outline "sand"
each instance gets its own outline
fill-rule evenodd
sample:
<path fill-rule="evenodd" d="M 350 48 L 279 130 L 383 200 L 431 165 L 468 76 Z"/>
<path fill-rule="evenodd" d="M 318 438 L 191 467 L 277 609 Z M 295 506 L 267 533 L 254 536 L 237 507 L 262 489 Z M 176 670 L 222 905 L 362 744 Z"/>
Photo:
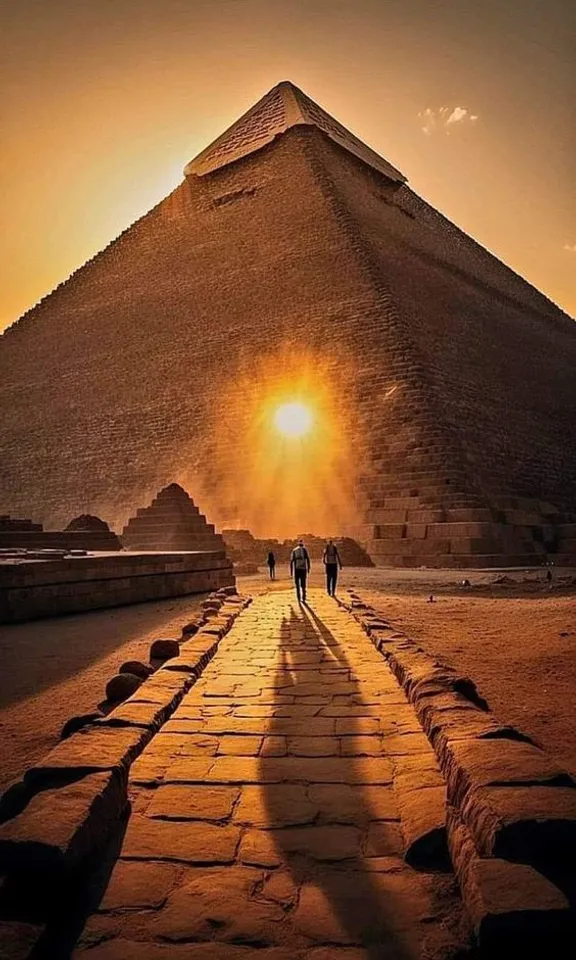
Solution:
<path fill-rule="evenodd" d="M 147 662 L 151 642 L 158 637 L 179 637 L 181 627 L 198 609 L 203 596 L 191 596 L 155 602 L 0 627 L 0 663 L 3 669 L 0 684 L 0 792 L 57 743 L 64 723 L 72 716 L 94 711 L 104 698 L 106 682 L 127 659 L 139 659 Z"/>

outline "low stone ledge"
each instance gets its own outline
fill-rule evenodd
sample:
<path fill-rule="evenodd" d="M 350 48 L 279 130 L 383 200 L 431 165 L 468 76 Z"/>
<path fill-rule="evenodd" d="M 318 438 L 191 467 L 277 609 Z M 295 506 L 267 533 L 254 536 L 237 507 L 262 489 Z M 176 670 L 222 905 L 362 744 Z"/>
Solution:
<path fill-rule="evenodd" d="M 571 777 L 528 737 L 513 728 L 498 723 L 472 681 L 426 654 L 415 642 L 391 635 L 380 626 L 373 630 L 369 625 L 377 615 L 367 608 L 357 611 L 349 607 L 385 658 L 406 693 L 431 742 L 445 779 L 453 826 L 447 828 L 450 854 L 462 888 L 465 903 L 481 941 L 489 946 L 489 957 L 511 955 L 517 948 L 517 937 L 527 930 L 526 944 L 530 947 L 533 937 L 555 936 L 567 928 L 574 918 L 562 893 L 533 868 L 544 863 L 563 872 L 570 870 L 576 851 L 576 785 Z M 419 778 L 419 773 L 403 775 L 409 786 Z M 465 868 L 466 856 L 473 865 Z"/>
<path fill-rule="evenodd" d="M 105 842 L 113 827 L 121 817 L 127 805 L 126 779 L 117 769 L 88 775 L 76 782 L 54 789 L 46 789 L 36 794 L 21 813 L 0 827 L 0 870 L 10 874 L 28 872 L 59 874 L 74 870 L 91 851 Z"/>
<path fill-rule="evenodd" d="M 481 954 L 490 960 L 520 956 L 568 956 L 568 953 L 550 953 L 551 948 L 573 933 L 573 918 L 567 899 L 561 891 L 531 866 L 491 857 L 486 859 L 479 857 L 471 835 L 455 810 L 450 806 L 447 819 L 449 849 L 466 909 L 471 921 Z"/>
<path fill-rule="evenodd" d="M 105 717 L 94 722 L 93 727 L 124 727 L 128 726 L 141 727 L 149 730 L 154 733 L 159 730 L 170 714 L 171 710 L 169 705 L 155 703 L 143 702 L 130 698 Z"/>
<path fill-rule="evenodd" d="M 484 857 L 493 856 L 519 862 L 542 863 L 551 859 L 573 861 L 576 857 L 576 788 L 543 785 L 511 786 L 474 786 L 469 789 L 462 807 L 461 814 L 471 832 L 479 854 Z"/>
<path fill-rule="evenodd" d="M 456 806 L 462 806 L 471 787 L 500 786 L 526 786 L 531 785 L 573 787 L 573 782 L 569 775 L 561 768 L 542 750 L 534 745 L 512 740 L 498 740 L 471 738 L 459 741 L 451 740 L 443 754 L 442 769 L 447 782 L 448 800 Z"/>
<path fill-rule="evenodd" d="M 218 648 L 218 638 L 197 636 L 182 645 L 179 659 L 187 661 L 174 669 L 174 662 L 161 668 L 142 684 L 136 693 L 105 718 L 94 722 L 59 744 L 41 761 L 25 773 L 22 783 L 11 788 L 19 795 L 8 805 L 6 820 L 0 828 L 0 868 L 7 872 L 40 871 L 55 876 L 63 871 L 74 870 L 79 863 L 103 843 L 119 820 L 126 806 L 128 770 L 195 681 Z M 227 618 L 227 630 L 252 598 L 239 598 L 232 605 L 233 611 Z"/>
<path fill-rule="evenodd" d="M 125 778 L 130 764 L 142 751 L 152 736 L 152 731 L 146 728 L 136 727 L 102 727 L 95 724 L 84 728 L 66 740 L 61 742 L 41 760 L 24 773 L 24 783 L 33 791 L 41 790 L 47 786 L 69 783 L 92 773 L 115 770 L 123 772 Z"/>
<path fill-rule="evenodd" d="M 433 868 L 448 862 L 448 855 L 446 831 L 446 790 L 443 784 L 439 786 L 433 786 L 411 790 L 394 787 L 405 841 L 405 861 L 419 869 Z"/>

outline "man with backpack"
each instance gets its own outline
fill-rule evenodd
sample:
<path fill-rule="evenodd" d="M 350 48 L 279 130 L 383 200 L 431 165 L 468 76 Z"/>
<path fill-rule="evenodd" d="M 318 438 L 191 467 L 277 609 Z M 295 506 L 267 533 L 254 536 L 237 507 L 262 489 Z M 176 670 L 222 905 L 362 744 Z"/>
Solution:
<path fill-rule="evenodd" d="M 306 584 L 307 576 L 310 571 L 310 560 L 308 552 L 304 545 L 302 540 L 300 539 L 295 549 L 292 551 L 290 559 L 290 571 L 294 578 L 297 598 L 298 602 L 306 603 Z"/>
<path fill-rule="evenodd" d="M 323 555 L 323 562 L 325 566 L 327 582 L 327 591 L 330 596 L 334 597 L 337 583 L 338 568 L 342 569 L 342 564 L 337 547 L 330 538 L 327 542 Z"/>

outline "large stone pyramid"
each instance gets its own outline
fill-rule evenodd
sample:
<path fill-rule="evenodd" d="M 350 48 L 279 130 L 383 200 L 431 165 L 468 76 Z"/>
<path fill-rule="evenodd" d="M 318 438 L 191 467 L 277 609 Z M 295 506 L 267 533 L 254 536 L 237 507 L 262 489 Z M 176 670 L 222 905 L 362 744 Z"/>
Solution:
<path fill-rule="evenodd" d="M 213 525 L 208 523 L 188 494 L 177 484 L 173 483 L 160 491 L 148 507 L 138 509 L 136 515 L 130 519 L 122 534 L 123 547 L 133 551 L 222 551 L 226 549 L 222 537 L 216 533 Z"/>
<path fill-rule="evenodd" d="M 34 516 L 56 527 L 74 513 L 95 513 L 117 527 L 126 522 L 132 502 L 142 502 L 173 478 L 195 493 L 220 527 L 250 528 L 257 536 L 287 537 L 303 529 L 319 534 L 336 530 L 361 540 L 377 563 L 410 565 L 493 566 L 576 556 L 576 324 L 546 298 L 414 194 L 405 177 L 289 83 L 281 83 L 185 168 L 185 179 L 175 191 L 10 328 L 0 339 L 0 511 Z M 296 399 L 309 403 L 315 414 L 314 434 L 291 447 L 270 429 L 275 404 Z"/>

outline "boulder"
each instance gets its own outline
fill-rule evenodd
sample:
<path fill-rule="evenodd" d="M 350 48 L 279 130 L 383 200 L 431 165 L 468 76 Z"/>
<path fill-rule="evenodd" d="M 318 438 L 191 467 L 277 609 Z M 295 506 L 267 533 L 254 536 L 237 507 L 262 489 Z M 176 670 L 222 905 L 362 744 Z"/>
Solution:
<path fill-rule="evenodd" d="M 109 532 L 109 528 L 108 524 L 97 516 L 89 515 L 81 515 L 71 520 L 66 529 L 66 531 L 86 531 Z"/>
<path fill-rule="evenodd" d="M 188 637 L 193 636 L 199 630 L 201 623 L 201 619 L 191 621 L 183 625 L 182 630 L 182 637 Z"/>
<path fill-rule="evenodd" d="M 152 644 L 150 650 L 150 659 L 164 661 L 179 656 L 180 650 L 179 642 L 175 639 L 157 639 Z"/>
<path fill-rule="evenodd" d="M 450 854 L 462 895 L 463 902 L 476 936 L 481 956 L 496 958 L 527 956 L 542 957 L 550 955 L 551 945 L 570 939 L 572 924 L 570 908 L 565 896 L 556 886 L 531 866 L 491 857 L 483 858 L 478 856 L 472 837 L 454 809 L 449 806 L 447 823 Z M 567 952 L 557 956 L 569 956 Z"/>
<path fill-rule="evenodd" d="M 153 671 L 151 666 L 140 661 L 131 660 L 133 661 L 127 661 L 122 664 L 119 670 L 119 674 L 123 674 L 128 673 L 140 678 L 143 680 L 150 676 Z"/>
<path fill-rule="evenodd" d="M 115 703 L 123 701 L 129 697 L 139 688 L 142 683 L 142 678 L 130 673 L 120 673 L 109 680 L 106 686 L 106 697 L 110 702 Z"/>
<path fill-rule="evenodd" d="M 0 870 L 10 873 L 40 873 L 54 877 L 61 872 L 75 869 L 87 856 L 104 847 L 111 831 L 119 822 L 127 802 L 125 779 L 118 772 L 110 770 L 87 775 L 77 782 L 41 791 L 33 797 L 23 811 L 0 828 Z"/>
<path fill-rule="evenodd" d="M 102 713 L 98 711 L 82 715 L 75 716 L 69 719 L 63 726 L 60 736 L 60 740 L 66 739 L 77 731 L 99 719 L 102 717 Z"/>

